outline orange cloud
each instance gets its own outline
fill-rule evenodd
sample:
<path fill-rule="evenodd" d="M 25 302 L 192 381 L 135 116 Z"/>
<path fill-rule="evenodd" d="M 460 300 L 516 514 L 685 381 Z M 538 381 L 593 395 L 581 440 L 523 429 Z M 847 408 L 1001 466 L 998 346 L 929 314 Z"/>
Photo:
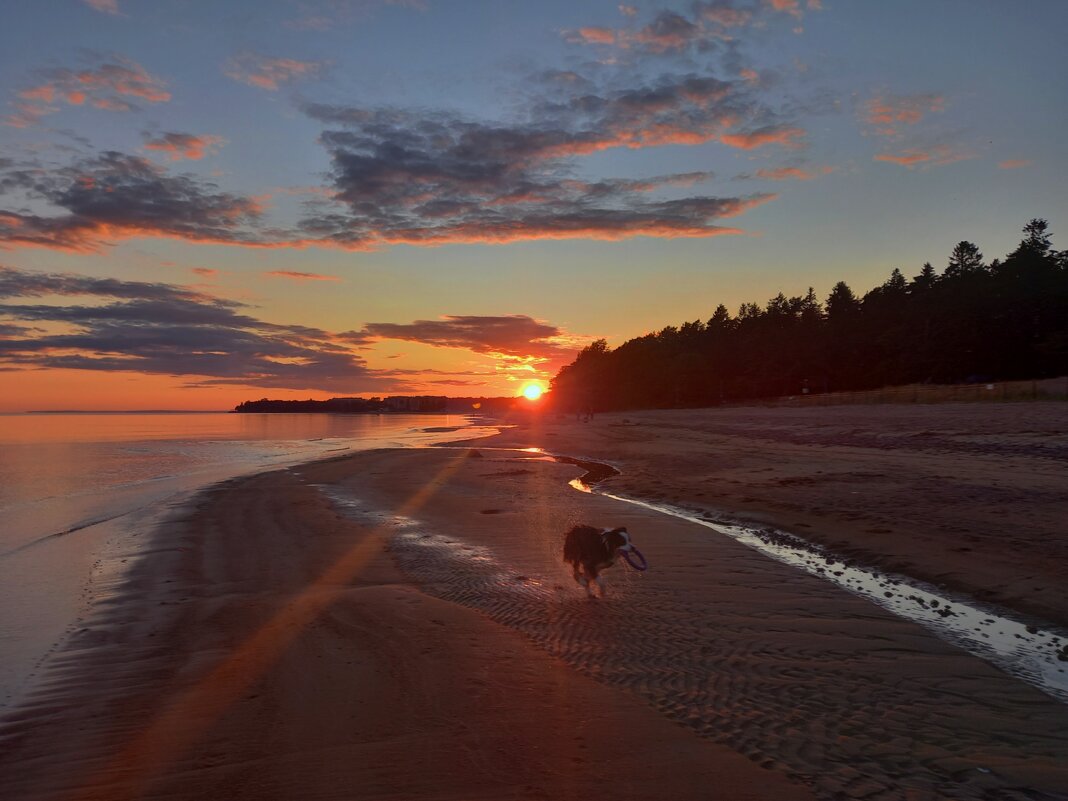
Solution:
<path fill-rule="evenodd" d="M 611 29 L 603 27 L 583 27 L 574 32 L 577 40 L 585 43 L 610 45 L 616 43 L 617 39 L 616 32 Z"/>
<path fill-rule="evenodd" d="M 669 11 L 662 11 L 653 20 L 634 35 L 634 39 L 654 53 L 663 53 L 682 50 L 703 36 L 701 27 L 680 15 Z"/>
<path fill-rule="evenodd" d="M 86 5 L 99 12 L 114 15 L 120 14 L 117 0 L 82 0 Z"/>
<path fill-rule="evenodd" d="M 802 180 L 809 180 L 817 177 L 814 173 L 795 167 L 786 167 L 774 169 L 759 169 L 755 172 L 757 176 L 765 179 L 778 181 L 791 179 Z"/>
<path fill-rule="evenodd" d="M 945 101 L 941 95 L 933 94 L 920 94 L 907 96 L 882 95 L 872 98 L 862 106 L 862 120 L 879 134 L 887 136 L 898 136 L 900 125 L 917 125 L 928 113 L 944 111 Z"/>
<path fill-rule="evenodd" d="M 305 61 L 288 58 L 272 58 L 250 53 L 245 53 L 232 60 L 225 70 L 227 76 L 244 83 L 271 91 L 277 91 L 281 85 L 305 77 L 312 77 L 320 73 L 325 66 L 325 62 Z"/>
<path fill-rule="evenodd" d="M 805 136 L 807 131 L 799 127 L 777 126 L 768 126 L 748 133 L 730 134 L 724 134 L 719 137 L 722 143 L 745 150 L 753 150 L 771 144 L 777 144 L 787 148 L 795 149 L 803 146 L 797 140 Z"/>
<path fill-rule="evenodd" d="M 742 229 L 707 225 L 672 225 L 653 221 L 609 228 L 591 224 L 552 229 L 542 228 L 522 221 L 518 224 L 497 229 L 483 226 L 461 226 L 440 231 L 428 228 L 386 232 L 369 240 L 367 244 L 353 249 L 372 249 L 377 245 L 392 245 L 437 246 L 451 244 L 505 244 L 539 240 L 554 241 L 574 239 L 584 239 L 598 241 L 620 241 L 639 236 L 669 239 L 680 238 L 706 238 L 714 236 L 745 233 Z"/>
<path fill-rule="evenodd" d="M 910 168 L 920 167 L 939 166 L 973 158 L 975 154 L 967 151 L 956 149 L 948 145 L 938 145 L 930 148 L 909 148 L 897 153 L 881 153 L 874 156 L 874 160 L 893 163 Z"/>
<path fill-rule="evenodd" d="M 74 76 L 77 81 L 88 90 L 107 90 L 120 95 L 137 97 L 155 103 L 170 101 L 171 94 L 165 90 L 161 81 L 133 62 L 121 58 L 122 64 L 105 64 L 95 70 L 85 70 L 77 72 Z"/>
<path fill-rule="evenodd" d="M 697 15 L 702 19 L 724 28 L 740 27 L 747 24 L 752 17 L 752 10 L 735 8 L 727 2 L 716 2 L 704 3 L 700 2 L 695 5 Z"/>
<path fill-rule="evenodd" d="M 33 126 L 44 116 L 59 110 L 43 104 L 35 104 L 15 102 L 11 104 L 15 107 L 16 113 L 3 117 L 3 124 L 10 127 L 25 128 Z"/>
<path fill-rule="evenodd" d="M 5 124 L 16 127 L 27 127 L 34 124 L 43 116 L 57 112 L 59 108 L 50 104 L 62 101 L 74 106 L 83 106 L 88 100 L 94 108 L 113 111 L 129 111 L 135 108 L 126 98 L 136 98 L 152 103 L 162 103 L 170 100 L 171 96 L 163 82 L 129 59 L 116 57 L 114 61 L 102 63 L 98 67 L 76 71 L 64 68 L 44 70 L 45 82 L 17 93 L 21 102 L 13 103 L 19 113 L 5 118 Z"/>
<path fill-rule="evenodd" d="M 1033 160 L 1021 159 L 1009 159 L 998 163 L 998 168 L 1003 169 L 1017 169 L 1026 167 L 1033 164 Z"/>
<path fill-rule="evenodd" d="M 47 84 L 19 92 L 17 95 L 25 100 L 38 101 L 46 103 L 53 102 L 56 92 L 53 86 Z"/>
<path fill-rule="evenodd" d="M 561 330 L 558 326 L 521 314 L 497 316 L 446 315 L 434 320 L 417 320 L 408 324 L 386 323 L 368 323 L 362 331 L 350 332 L 356 336 L 374 340 L 397 340 L 414 342 L 436 348 L 464 349 L 493 359 L 490 372 L 480 368 L 464 372 L 429 370 L 393 370 L 392 375 L 412 375 L 426 382 L 428 373 L 446 376 L 433 381 L 448 384 L 458 384 L 496 375 L 511 381 L 534 376 L 548 378 L 558 369 L 572 360 L 589 339 Z"/>
<path fill-rule="evenodd" d="M 218 275 L 220 271 L 218 269 L 197 267 L 191 270 L 193 273 L 202 277 L 210 278 Z"/>
<path fill-rule="evenodd" d="M 282 270 L 266 272 L 266 276 L 299 281 L 329 281 L 334 282 L 342 280 L 338 277 L 329 275 L 306 272 Z"/>
<path fill-rule="evenodd" d="M 769 5 L 776 11 L 787 13 L 798 18 L 802 17 L 802 12 L 800 7 L 799 0 L 769 0 Z M 809 7 L 812 8 L 811 4 Z"/>
<path fill-rule="evenodd" d="M 905 166 L 912 166 L 932 160 L 933 156 L 931 154 L 918 150 L 914 149 L 900 154 L 892 154 L 886 153 L 874 155 L 874 160 L 894 163 Z"/>
<path fill-rule="evenodd" d="M 800 0 L 766 0 L 767 4 L 774 10 L 779 12 L 786 13 L 800 20 L 803 15 Z M 822 11 L 822 4 L 821 0 L 807 0 L 804 7 L 809 11 Z"/>
<path fill-rule="evenodd" d="M 165 153 L 171 161 L 175 161 L 183 159 L 198 160 L 203 158 L 207 153 L 212 152 L 225 141 L 222 137 L 212 135 L 198 136 L 181 133 L 166 133 L 155 139 L 150 140 L 144 145 L 145 149 Z"/>
<path fill-rule="evenodd" d="M 651 22 L 635 32 L 596 26 L 590 26 L 564 32 L 565 41 L 573 44 L 614 45 L 624 48 L 639 47 L 651 53 L 658 54 L 681 50 L 702 38 L 704 33 L 700 26 L 681 15 L 670 11 L 661 11 Z"/>

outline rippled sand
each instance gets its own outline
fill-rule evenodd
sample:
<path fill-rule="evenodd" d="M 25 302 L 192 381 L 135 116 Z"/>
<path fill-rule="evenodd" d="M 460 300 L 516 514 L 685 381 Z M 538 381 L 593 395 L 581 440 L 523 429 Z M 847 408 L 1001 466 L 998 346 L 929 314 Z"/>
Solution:
<path fill-rule="evenodd" d="M 1056 798 L 1068 783 L 1067 707 L 868 602 L 701 528 L 595 496 L 559 493 L 558 488 L 579 471 L 524 456 L 483 450 L 452 479 L 452 487 L 413 519 L 394 519 L 393 549 L 399 565 L 432 595 L 479 609 L 494 620 L 521 631 L 542 648 L 598 681 L 640 696 L 666 716 L 764 766 L 809 785 L 819 797 L 997 799 Z M 562 532 L 578 520 L 626 526 L 653 566 L 641 575 L 620 566 L 608 572 L 608 599 L 588 602 L 558 559 Z M 396 507 L 399 496 L 387 481 L 325 487 L 347 515 L 372 514 Z M 408 454 L 396 454 L 390 472 L 407 472 Z"/>
<path fill-rule="evenodd" d="M 742 408 L 660 411 L 598 415 L 592 425 L 575 422 L 573 417 L 550 418 L 506 431 L 494 444 L 543 447 L 613 462 L 624 469 L 611 483 L 612 491 L 785 530 L 830 547 L 839 554 L 952 589 L 1068 628 L 1068 402 L 834 406 L 804 409 Z"/>
<path fill-rule="evenodd" d="M 0 783 L 5 801 L 36 799 L 480 799 L 703 799 L 713 792 L 744 801 L 813 798 L 803 785 L 753 764 L 738 753 L 675 725 L 635 696 L 617 693 L 472 609 L 425 593 L 394 562 L 397 526 L 462 492 L 464 459 L 424 450 L 413 463 L 394 463 L 390 451 L 225 483 L 201 495 L 195 508 L 160 532 L 155 550 L 57 658 L 37 694 L 0 727 Z M 383 512 L 353 519 L 314 482 L 343 482 L 347 493 L 361 476 L 387 480 L 391 472 L 398 503 Z"/>
<path fill-rule="evenodd" d="M 867 601 L 692 523 L 568 488 L 580 470 L 536 455 L 481 449 L 477 457 L 465 450 L 381 451 L 220 484 L 157 536 L 158 549 L 61 657 L 37 697 L 1 730 L 0 783 L 9 798 L 496 798 L 959 799 L 1010 801 L 1063 799 L 1068 782 L 1068 707 Z M 606 573 L 607 599 L 588 600 L 560 561 L 562 533 L 575 522 L 627 526 L 652 566 L 642 575 L 617 565 Z M 671 472 L 634 454 L 616 454 L 631 490 L 640 487 L 635 472 L 667 484 Z M 568 441 L 576 455 L 595 456 L 596 439 L 639 428 L 603 423 L 606 434 L 588 427 Z M 511 434 L 531 445 L 537 433 L 564 442 L 566 423 Z M 794 460 L 774 469 L 798 470 Z"/>

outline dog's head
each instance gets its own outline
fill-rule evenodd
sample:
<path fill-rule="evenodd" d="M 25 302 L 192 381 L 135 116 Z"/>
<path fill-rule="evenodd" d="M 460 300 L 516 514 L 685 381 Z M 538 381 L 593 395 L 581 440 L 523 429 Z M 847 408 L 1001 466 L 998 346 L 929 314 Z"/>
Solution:
<path fill-rule="evenodd" d="M 625 527 L 621 527 L 609 530 L 607 529 L 602 532 L 602 539 L 609 553 L 614 554 L 618 551 L 631 551 L 633 547 L 630 541 L 630 536 Z"/>

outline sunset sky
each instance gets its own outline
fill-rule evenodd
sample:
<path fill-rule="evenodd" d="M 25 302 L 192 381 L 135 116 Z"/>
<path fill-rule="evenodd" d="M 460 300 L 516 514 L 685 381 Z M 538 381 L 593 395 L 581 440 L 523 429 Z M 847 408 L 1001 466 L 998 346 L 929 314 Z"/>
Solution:
<path fill-rule="evenodd" d="M 970 239 L 991 259 L 1011 251 L 1032 216 L 1049 219 L 1056 247 L 1068 248 L 1066 2 L 967 0 L 717 0 L 681 3 L 475 0 L 44 0 L 4 4 L 0 59 L 0 409 L 229 409 L 244 399 L 406 394 L 514 396 L 532 379 L 543 384 L 585 344 L 604 336 L 611 346 L 670 324 L 710 317 L 715 307 L 815 291 L 823 299 L 839 279 L 863 293 L 897 268 L 912 277 L 927 260 L 942 270 L 954 243 Z"/>

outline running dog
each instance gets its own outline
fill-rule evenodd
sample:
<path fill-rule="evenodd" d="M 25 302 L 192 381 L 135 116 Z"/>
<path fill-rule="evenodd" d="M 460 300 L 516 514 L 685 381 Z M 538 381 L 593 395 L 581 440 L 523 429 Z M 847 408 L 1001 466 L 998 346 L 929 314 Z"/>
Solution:
<path fill-rule="evenodd" d="M 620 553 L 634 550 L 628 533 L 625 527 L 610 529 L 600 529 L 587 525 L 580 525 L 572 528 L 565 536 L 563 554 L 563 560 L 571 565 L 575 580 L 584 587 L 590 597 L 595 597 L 592 584 L 597 583 L 601 597 L 605 596 L 606 591 L 599 574 L 614 564 Z"/>

